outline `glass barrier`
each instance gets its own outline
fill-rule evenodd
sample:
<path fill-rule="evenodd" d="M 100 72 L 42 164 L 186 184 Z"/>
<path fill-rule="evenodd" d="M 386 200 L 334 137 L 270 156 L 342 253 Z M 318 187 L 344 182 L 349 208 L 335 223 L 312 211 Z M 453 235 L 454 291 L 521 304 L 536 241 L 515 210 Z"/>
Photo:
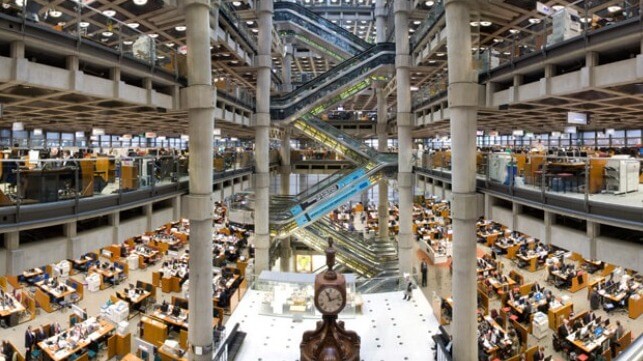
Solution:
<path fill-rule="evenodd" d="M 529 24 L 521 29 L 513 29 L 504 37 L 495 38 L 492 45 L 485 49 L 481 49 L 480 72 L 487 72 L 499 66 L 517 61 L 523 57 L 536 52 L 544 52 L 550 48 L 567 41 L 587 36 L 594 32 L 614 27 L 626 22 L 640 20 L 640 2 L 624 2 L 609 7 L 603 2 L 577 1 L 549 16 L 538 18 L 529 19 Z"/>
<path fill-rule="evenodd" d="M 476 158 L 476 168 L 477 178 L 490 184 L 504 186 L 511 193 L 523 190 L 539 193 L 544 197 L 553 195 L 574 198 L 580 200 L 622 205 L 632 207 L 643 207 L 643 158 L 635 158 L 628 155 L 616 155 L 609 157 L 594 157 L 575 152 L 559 152 L 555 155 L 497 152 L 478 152 Z M 416 163 L 420 167 L 430 170 L 451 172 L 451 152 L 443 150 L 424 154 L 421 160 Z"/>
<path fill-rule="evenodd" d="M 31 150 L 30 155 L 19 159 L 5 159 L 1 161 L 0 180 L 0 207 L 16 206 L 74 200 L 92 197 L 108 196 L 184 182 L 189 180 L 188 167 L 189 159 L 185 157 L 171 156 L 119 157 L 106 157 L 55 159 L 39 159 L 38 152 Z M 254 159 L 251 153 L 216 155 L 214 161 L 214 178 L 225 176 L 231 172 L 252 169 Z"/>
<path fill-rule="evenodd" d="M 123 16 L 110 9 L 102 11 L 88 5 L 81 1 L 68 0 L 44 5 L 36 1 L 14 1 L 3 3 L 0 11 L 0 15 L 19 21 L 22 25 L 20 31 L 24 32 L 27 26 L 60 33 L 77 40 L 79 44 L 84 43 L 91 43 L 119 55 L 142 63 L 154 69 L 161 69 L 176 76 L 180 75 L 178 64 L 183 56 L 174 49 L 175 44 L 167 43 L 157 40 L 158 34 L 146 34 L 138 29 L 141 24 L 132 22 L 126 23 L 119 20 Z"/>

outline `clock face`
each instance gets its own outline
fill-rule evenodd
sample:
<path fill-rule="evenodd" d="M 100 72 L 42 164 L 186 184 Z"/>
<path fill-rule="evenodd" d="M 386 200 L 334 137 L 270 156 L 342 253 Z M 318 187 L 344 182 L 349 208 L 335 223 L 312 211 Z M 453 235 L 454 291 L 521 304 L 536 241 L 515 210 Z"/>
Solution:
<path fill-rule="evenodd" d="M 321 289 L 317 297 L 317 304 L 321 312 L 326 313 L 337 313 L 341 310 L 344 303 L 344 299 L 342 294 L 337 288 L 331 287 Z"/>

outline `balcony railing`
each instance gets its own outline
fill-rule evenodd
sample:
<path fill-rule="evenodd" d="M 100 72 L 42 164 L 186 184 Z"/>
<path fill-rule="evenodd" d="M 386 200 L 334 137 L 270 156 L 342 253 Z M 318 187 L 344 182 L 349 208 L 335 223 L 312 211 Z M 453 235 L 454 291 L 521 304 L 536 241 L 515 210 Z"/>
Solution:
<path fill-rule="evenodd" d="M 581 213 L 592 213 L 598 216 L 614 217 L 642 228 L 643 218 L 643 159 L 622 155 L 607 157 L 588 156 L 580 153 L 567 152 L 554 155 L 532 154 L 522 154 L 499 152 L 478 152 L 476 162 L 477 182 L 479 187 L 538 203 L 543 203 Z M 415 163 L 419 170 L 435 175 L 448 181 L 452 174 L 451 151 L 438 151 L 424 156 Z"/>

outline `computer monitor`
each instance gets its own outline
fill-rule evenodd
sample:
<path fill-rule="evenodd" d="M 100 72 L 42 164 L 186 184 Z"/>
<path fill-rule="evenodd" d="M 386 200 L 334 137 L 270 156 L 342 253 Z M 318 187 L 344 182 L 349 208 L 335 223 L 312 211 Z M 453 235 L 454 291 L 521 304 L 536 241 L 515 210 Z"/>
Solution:
<path fill-rule="evenodd" d="M 584 337 L 587 335 L 588 331 L 588 330 L 587 326 L 586 326 L 582 328 L 581 331 L 581 336 Z"/>
<path fill-rule="evenodd" d="M 594 331 L 595 338 L 596 336 L 597 338 L 601 336 L 603 331 L 602 327 L 597 327 Z"/>

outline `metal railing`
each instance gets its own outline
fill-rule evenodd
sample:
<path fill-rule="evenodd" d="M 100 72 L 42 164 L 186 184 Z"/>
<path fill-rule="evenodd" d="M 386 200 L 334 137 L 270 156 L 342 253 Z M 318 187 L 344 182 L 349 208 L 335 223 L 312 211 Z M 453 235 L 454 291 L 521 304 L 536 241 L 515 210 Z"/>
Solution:
<path fill-rule="evenodd" d="M 57 202 L 72 201 L 77 203 L 82 199 L 118 195 L 139 190 L 170 186 L 178 187 L 179 183 L 188 181 L 188 158 L 179 156 L 104 157 L 91 158 L 45 159 L 1 159 L 0 196 L 0 208 L 13 207 L 20 208 L 28 205 Z M 215 179 L 225 173 L 229 174 L 242 170 L 252 169 L 254 159 L 250 156 L 238 156 L 231 153 L 221 156 L 215 156 L 213 169 Z"/>
<path fill-rule="evenodd" d="M 183 55 L 174 49 L 175 44 L 163 43 L 156 39 L 158 35 L 146 34 L 136 29 L 141 25 L 137 23 L 125 23 L 117 19 L 109 10 L 101 11 L 80 1 L 68 0 L 56 5 L 43 5 L 35 1 L 9 2 L 0 7 L 0 15 L 18 20 L 21 24 L 20 32 L 24 33 L 28 27 L 62 34 L 71 39 L 75 39 L 78 47 L 90 43 L 99 48 L 105 49 L 117 54 L 122 58 L 128 58 L 148 66 L 152 70 L 161 70 L 179 77 L 179 64 Z"/>
<path fill-rule="evenodd" d="M 572 207 L 574 211 L 586 213 L 595 212 L 618 205 L 623 222 L 632 221 L 640 225 L 643 220 L 643 186 L 640 182 L 643 159 L 624 155 L 605 157 L 591 156 L 577 152 L 563 152 L 553 155 L 498 152 L 478 152 L 476 166 L 478 185 L 483 184 L 489 190 L 494 190 L 512 196 L 518 196 L 540 203 L 554 199 L 561 199 L 556 205 L 562 208 Z M 426 153 L 416 163 L 417 167 L 430 172 L 447 176 L 451 174 L 451 153 L 447 151 Z"/>

